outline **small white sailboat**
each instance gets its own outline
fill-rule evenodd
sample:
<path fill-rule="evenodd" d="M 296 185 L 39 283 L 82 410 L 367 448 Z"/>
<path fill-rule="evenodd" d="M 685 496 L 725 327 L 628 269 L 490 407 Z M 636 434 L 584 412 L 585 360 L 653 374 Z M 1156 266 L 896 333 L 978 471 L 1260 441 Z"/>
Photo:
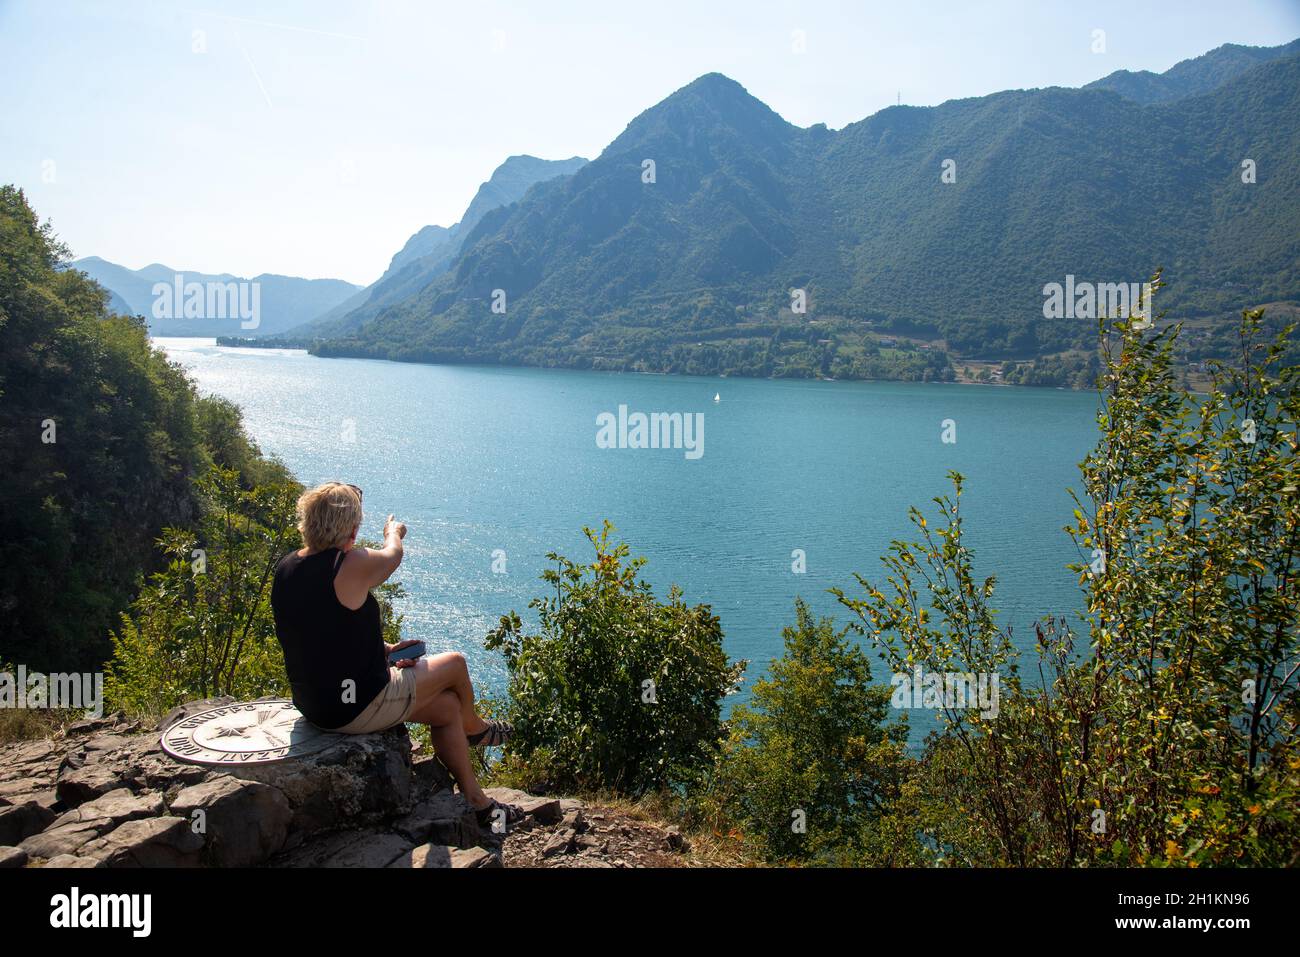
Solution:
<path fill-rule="evenodd" d="M 720 394 L 716 392 L 713 400 L 715 403 L 720 402 Z"/>

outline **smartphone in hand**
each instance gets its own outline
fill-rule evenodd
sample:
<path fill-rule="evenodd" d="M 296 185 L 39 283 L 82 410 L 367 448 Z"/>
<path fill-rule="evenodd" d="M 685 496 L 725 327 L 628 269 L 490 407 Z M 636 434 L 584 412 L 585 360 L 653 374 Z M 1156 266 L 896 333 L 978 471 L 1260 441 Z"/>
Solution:
<path fill-rule="evenodd" d="M 388 656 L 388 660 L 389 664 L 396 664 L 396 662 L 407 659 L 413 659 L 422 657 L 425 653 L 425 644 L 421 641 L 416 641 L 415 643 L 392 652 Z"/>

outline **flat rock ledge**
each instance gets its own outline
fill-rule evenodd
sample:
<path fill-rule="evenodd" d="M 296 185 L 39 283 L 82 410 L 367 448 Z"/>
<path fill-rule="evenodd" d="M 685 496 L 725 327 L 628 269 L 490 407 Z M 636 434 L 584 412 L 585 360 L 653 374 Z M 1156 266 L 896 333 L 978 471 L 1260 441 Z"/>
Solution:
<path fill-rule="evenodd" d="M 157 727 L 145 728 L 120 714 L 78 722 L 62 737 L 0 747 L 0 867 L 385 866 L 404 860 L 419 867 L 478 867 L 500 862 L 500 839 L 480 832 L 468 804 L 451 790 L 449 780 L 437 760 L 414 761 L 406 729 L 347 737 L 325 751 L 277 762 L 237 767 L 216 767 L 178 762 L 161 749 L 158 736 L 167 727 L 195 713 L 234 702 L 227 698 L 191 702 L 172 712 Z"/>
<path fill-rule="evenodd" d="M 183 763 L 164 753 L 159 743 L 160 732 L 188 716 L 234 702 L 231 698 L 188 702 L 150 729 L 119 714 L 77 722 L 62 737 L 0 747 L 0 867 L 354 867 L 469 868 L 511 866 L 639 866 L 624 862 L 605 835 L 598 841 L 591 822 L 605 816 L 578 801 L 539 797 L 508 789 L 490 789 L 492 797 L 520 806 L 529 816 L 507 836 L 482 828 L 436 758 L 415 759 L 405 727 L 376 734 L 347 736 L 323 752 L 277 762 L 228 768 Z M 685 842 L 673 832 L 638 823 L 637 846 L 656 852 L 651 864 L 675 863 L 660 858 L 684 852 Z"/>

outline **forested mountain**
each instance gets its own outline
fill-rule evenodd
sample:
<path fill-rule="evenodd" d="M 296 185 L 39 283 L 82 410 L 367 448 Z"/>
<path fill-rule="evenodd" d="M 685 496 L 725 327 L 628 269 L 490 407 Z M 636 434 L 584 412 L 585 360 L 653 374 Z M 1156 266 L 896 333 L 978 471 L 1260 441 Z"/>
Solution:
<path fill-rule="evenodd" d="M 326 337 L 338 335 L 354 330 L 384 307 L 414 294 L 443 273 L 459 251 L 463 240 L 489 211 L 518 201 L 534 184 L 571 173 L 587 163 L 582 157 L 551 161 L 525 155 L 510 156 L 495 170 L 489 180 L 481 185 L 459 222 L 450 227 L 426 226 L 413 235 L 395 256 L 381 278 L 303 326 L 288 332 L 289 336 Z"/>
<path fill-rule="evenodd" d="M 267 274 L 246 279 L 228 274 L 207 274 L 176 269 L 157 263 L 135 270 L 91 256 L 73 261 L 72 267 L 82 271 L 120 299 L 130 314 L 144 315 L 151 334 L 161 336 L 201 336 L 240 335 L 252 338 L 278 335 L 305 322 L 355 293 L 361 287 L 336 279 L 308 279 Z M 225 317 L 207 308 L 207 283 L 238 284 L 256 283 L 258 287 L 257 327 L 246 327 L 238 312 L 230 309 Z M 155 286 L 160 283 L 174 290 L 178 274 L 182 283 L 198 283 L 204 286 L 204 315 L 185 318 L 181 308 L 163 308 L 164 318 L 155 316 Z M 247 303 L 252 306 L 251 286 L 245 285 Z M 172 304 L 185 301 L 168 291 Z"/>
<path fill-rule="evenodd" d="M 1085 85 L 1084 89 L 1102 89 L 1111 90 L 1143 104 L 1166 102 L 1188 96 L 1209 92 L 1248 69 L 1265 62 L 1300 53 L 1300 39 L 1286 45 L 1264 48 L 1227 44 L 1200 56 L 1182 61 L 1164 73 L 1120 70 L 1092 83 Z"/>
<path fill-rule="evenodd" d="M 1159 265 L 1170 285 L 1160 304 L 1180 316 L 1212 318 L 1251 301 L 1295 303 L 1300 294 L 1300 56 L 1283 54 L 1239 70 L 1244 58 L 1227 47 L 1176 69 L 1179 83 L 1216 72 L 1232 76 L 1210 92 L 1146 105 L 1104 88 L 1011 91 L 924 108 L 895 106 L 838 131 L 792 126 L 726 76 L 705 75 L 638 116 L 601 156 L 572 175 L 539 185 L 517 204 L 493 210 L 471 231 L 446 275 L 381 309 L 357 330 L 316 345 L 320 354 L 713 373 L 941 378 L 952 375 L 949 356 L 973 361 L 1047 359 L 1080 373 L 1093 346 L 1093 319 L 1044 319 L 1044 286 L 1052 282 L 1141 283 Z M 1187 335 L 1191 357 L 1222 347 L 1211 327 Z M 791 311 L 795 288 L 806 292 L 807 313 Z M 1253 161 L 1256 182 L 1243 182 L 1245 160 Z"/>

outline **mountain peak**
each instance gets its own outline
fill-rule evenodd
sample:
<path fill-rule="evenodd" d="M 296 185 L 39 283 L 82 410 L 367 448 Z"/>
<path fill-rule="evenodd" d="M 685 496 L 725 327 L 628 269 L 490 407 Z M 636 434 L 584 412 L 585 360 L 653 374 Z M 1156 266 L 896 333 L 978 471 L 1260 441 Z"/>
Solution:
<path fill-rule="evenodd" d="M 1207 93 L 1255 66 L 1300 53 L 1300 39 L 1275 47 L 1256 47 L 1228 43 L 1195 57 L 1183 60 L 1164 72 L 1118 70 L 1100 79 L 1085 85 L 1083 89 L 1100 89 L 1118 93 L 1126 98 L 1145 105 L 1177 100 L 1189 96 Z"/>
<path fill-rule="evenodd" d="M 744 91 L 744 87 L 739 83 L 731 78 L 719 72 L 713 71 L 700 76 L 690 83 L 683 89 L 736 89 Z"/>
<path fill-rule="evenodd" d="M 658 137 L 668 131 L 677 136 L 692 136 L 692 131 L 730 129 L 756 142 L 770 142 L 781 139 L 797 129 L 760 100 L 747 91 L 740 83 L 718 72 L 711 72 L 702 75 L 638 115 L 606 149 L 605 153 L 615 152 Z"/>
<path fill-rule="evenodd" d="M 575 156 L 562 160 L 547 160 L 528 154 L 517 154 L 510 156 L 495 168 L 489 179 L 489 183 L 513 176 L 524 176 L 533 181 L 566 174 L 575 170 L 588 162 L 584 157 Z"/>
<path fill-rule="evenodd" d="M 698 98 L 718 108 L 733 109 L 744 104 L 750 108 L 757 107 L 766 113 L 777 116 L 768 106 L 748 92 L 746 88 L 737 81 L 718 72 L 712 72 L 702 75 L 663 100 L 664 104 L 680 97 Z"/>

